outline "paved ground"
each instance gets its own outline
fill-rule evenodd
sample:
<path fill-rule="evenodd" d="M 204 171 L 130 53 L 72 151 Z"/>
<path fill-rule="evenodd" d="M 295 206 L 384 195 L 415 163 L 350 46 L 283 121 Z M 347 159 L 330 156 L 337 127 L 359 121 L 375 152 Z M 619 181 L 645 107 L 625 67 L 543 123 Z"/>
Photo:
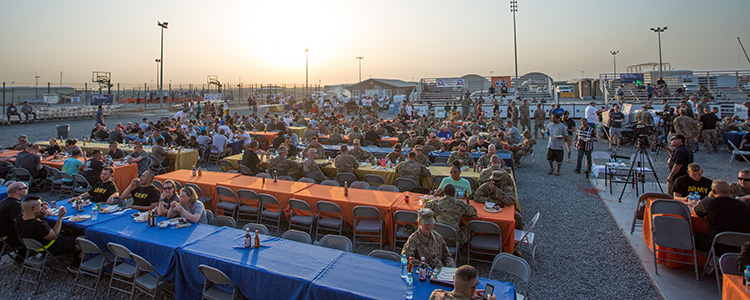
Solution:
<path fill-rule="evenodd" d="M 546 141 L 541 139 L 535 149 L 535 161 L 527 159 L 521 167 L 517 168 L 516 177 L 524 219 L 529 220 L 537 212 L 542 214 L 537 230 L 537 242 L 539 246 L 536 253 L 538 268 L 533 271 L 530 294 L 533 298 L 600 299 L 610 298 L 627 299 L 657 299 L 659 295 L 651 283 L 633 251 L 605 208 L 596 192 L 582 174 L 573 174 L 574 164 L 563 163 L 562 176 L 547 175 L 548 167 L 544 157 L 546 150 Z M 704 152 L 696 153 L 696 161 L 702 163 L 706 171 L 705 176 L 713 179 L 720 178 L 733 182 L 738 170 L 744 167 L 738 163 L 727 164 L 730 155 L 726 152 L 709 155 Z M 14 142 L 17 135 L 26 133 L 32 141 L 46 139 L 53 136 L 54 125 L 62 122 L 17 125 L 0 128 L 0 145 L 6 147 Z M 0 298 L 11 299 L 23 299 L 32 298 L 27 288 L 15 292 L 13 285 L 20 269 L 6 257 L 0 263 Z M 73 280 L 70 276 L 54 273 L 44 276 L 45 285 L 40 289 L 44 292 L 34 298 L 67 299 Z M 63 121 L 71 125 L 71 136 L 82 136 L 90 131 L 94 121 Z M 655 168 L 663 183 L 667 175 L 666 162 L 667 156 L 663 151 L 655 160 Z M 140 113 L 106 118 L 107 123 L 136 121 L 149 114 Z M 628 155 L 634 152 L 633 146 L 625 146 L 618 153 Z M 482 276 L 488 276 L 489 265 L 478 264 Z M 367 254 L 373 248 L 358 248 L 357 253 Z M 598 143 L 595 150 L 605 150 L 606 144 Z M 530 261 L 530 254 L 522 250 L 522 256 Z M 522 286 L 515 281 L 520 291 Z M 165 294 L 158 298 L 169 298 Z"/>

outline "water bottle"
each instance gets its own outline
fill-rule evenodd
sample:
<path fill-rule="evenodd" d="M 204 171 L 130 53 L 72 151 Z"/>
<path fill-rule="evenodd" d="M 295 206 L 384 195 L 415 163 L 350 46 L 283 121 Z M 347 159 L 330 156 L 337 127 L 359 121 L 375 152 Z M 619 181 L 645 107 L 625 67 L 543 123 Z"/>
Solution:
<path fill-rule="evenodd" d="M 404 279 L 407 277 L 407 267 L 408 261 L 405 254 L 403 254 L 401 260 L 401 278 Z"/>
<path fill-rule="evenodd" d="M 406 288 L 406 294 L 405 299 L 409 299 L 407 300 L 413 299 L 413 287 L 414 289 L 413 282 L 413 276 L 408 276 L 405 278 Z M 411 275 L 411 273 L 408 274 Z"/>
<path fill-rule="evenodd" d="M 745 284 L 745 288 L 747 292 L 750 292 L 750 265 L 748 265 L 745 270 L 744 273 Z M 408 294 L 407 295 L 408 297 Z"/>
<path fill-rule="evenodd" d="M 92 213 L 91 220 L 96 220 L 98 219 L 98 215 L 99 211 L 97 206 L 94 206 L 92 209 Z"/>

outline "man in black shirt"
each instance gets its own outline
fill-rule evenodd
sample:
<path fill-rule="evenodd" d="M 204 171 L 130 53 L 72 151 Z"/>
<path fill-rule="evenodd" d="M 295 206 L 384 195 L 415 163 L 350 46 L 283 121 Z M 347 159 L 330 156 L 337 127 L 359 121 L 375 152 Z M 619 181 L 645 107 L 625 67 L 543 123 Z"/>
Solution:
<path fill-rule="evenodd" d="M 91 199 L 91 202 L 100 203 L 112 204 L 112 200 L 119 195 L 117 188 L 113 181 L 111 179 L 114 173 L 114 169 L 111 167 L 104 167 L 100 173 L 100 181 L 92 187 L 89 191 L 84 193 L 79 196 L 83 199 Z"/>
<path fill-rule="evenodd" d="M 92 157 L 85 162 L 82 175 L 86 178 L 90 185 L 93 186 L 97 184 L 100 180 L 100 173 L 104 167 L 104 163 L 102 160 L 102 154 L 100 150 L 94 149 L 92 153 Z"/>
<path fill-rule="evenodd" d="M 704 251 L 709 251 L 714 237 L 719 233 L 727 231 L 746 233 L 750 233 L 750 206 L 732 197 L 728 184 L 722 180 L 713 180 L 712 191 L 707 199 L 701 200 L 694 210 L 695 214 L 699 217 L 706 218 L 708 225 L 707 234 L 696 233 L 695 237 L 696 249 Z M 739 249 L 721 248 L 717 246 L 717 251 L 716 255 L 721 255 L 729 251 L 739 252 Z"/>
<path fill-rule="evenodd" d="M 62 149 L 57 142 L 58 141 L 54 138 L 53 138 L 49 140 L 49 145 L 45 148 L 44 153 L 45 155 L 50 156 L 62 152 Z"/>
<path fill-rule="evenodd" d="M 60 207 L 55 225 L 51 229 L 47 220 L 42 220 L 47 214 L 46 207 L 43 206 L 41 199 L 37 196 L 29 196 L 24 199 L 22 206 L 23 215 L 15 221 L 15 226 L 19 239 L 27 238 L 36 240 L 44 246 L 51 254 L 56 256 L 75 253 L 80 250 L 75 242 L 75 237 L 60 235 L 61 231 L 62 219 L 66 212 L 65 207 Z"/>
<path fill-rule="evenodd" d="M 23 245 L 19 238 L 14 226 L 14 221 L 22 215 L 21 199 L 28 194 L 28 189 L 25 183 L 21 182 L 15 182 L 8 187 L 7 191 L 8 197 L 1 201 L 0 202 L 0 237 L 4 238 L 6 243 L 14 248 L 23 248 Z"/>
<path fill-rule="evenodd" d="M 667 188 L 669 194 L 673 194 L 674 190 L 675 180 L 682 176 L 687 175 L 687 166 L 693 162 L 693 152 L 685 144 L 685 137 L 680 134 L 675 134 L 670 140 L 671 145 L 676 148 L 673 150 L 667 147 L 663 148 L 670 153 L 670 157 L 668 161 L 670 172 L 667 178 Z"/>
<path fill-rule="evenodd" d="M 17 155 L 15 164 L 17 168 L 23 168 L 29 171 L 32 177 L 37 178 L 42 178 L 47 175 L 42 170 L 42 166 L 40 157 L 38 154 L 39 150 L 39 146 L 35 144 L 27 144 L 25 150 Z"/>
<path fill-rule="evenodd" d="M 277 135 L 278 136 L 274 138 L 272 143 L 272 147 L 278 149 L 280 145 L 284 143 L 285 139 L 285 135 L 283 131 L 279 131 Z"/>
<path fill-rule="evenodd" d="M 700 199 L 703 199 L 707 197 L 711 191 L 712 180 L 702 177 L 703 171 L 698 163 L 692 163 L 688 165 L 688 175 L 684 175 L 676 179 L 675 182 L 673 196 L 675 200 L 685 200 L 689 194 L 696 192 L 700 195 Z"/>
<path fill-rule="evenodd" d="M 134 179 L 122 194 L 122 198 L 125 199 L 132 197 L 133 201 L 131 208 L 141 211 L 147 211 L 156 207 L 160 197 L 160 193 L 152 184 L 155 175 L 150 171 L 146 171 L 138 178 Z"/>
<path fill-rule="evenodd" d="M 123 160 L 126 155 L 124 151 L 118 148 L 119 144 L 118 142 L 110 142 L 109 147 L 109 153 L 108 155 L 114 160 Z"/>
<path fill-rule="evenodd" d="M 701 133 L 708 153 L 712 153 L 711 152 L 713 148 L 713 152 L 718 152 L 718 145 L 716 128 L 720 121 L 718 117 L 714 113 L 713 114 L 708 106 L 704 110 L 705 113 L 699 118 L 701 129 Z"/>
<path fill-rule="evenodd" d="M 256 152 L 259 146 L 257 141 L 253 141 L 248 144 L 246 149 L 243 154 L 241 164 L 247 167 L 251 170 L 254 175 L 260 172 L 262 168 L 260 166 L 261 162 Z"/>
<path fill-rule="evenodd" d="M 375 126 L 370 126 L 370 129 L 366 132 L 365 136 L 365 140 L 371 141 L 374 145 L 378 146 L 380 145 L 381 137 L 378 133 L 375 132 Z"/>
<path fill-rule="evenodd" d="M 113 141 L 115 142 L 122 143 L 125 136 L 125 135 L 122 131 L 121 127 L 115 127 L 115 129 L 109 133 L 108 139 L 111 143 Z"/>
<path fill-rule="evenodd" d="M 294 144 L 289 136 L 286 136 L 284 140 L 284 143 L 288 150 L 288 154 L 286 155 L 290 158 L 295 157 L 298 155 L 298 148 Z"/>

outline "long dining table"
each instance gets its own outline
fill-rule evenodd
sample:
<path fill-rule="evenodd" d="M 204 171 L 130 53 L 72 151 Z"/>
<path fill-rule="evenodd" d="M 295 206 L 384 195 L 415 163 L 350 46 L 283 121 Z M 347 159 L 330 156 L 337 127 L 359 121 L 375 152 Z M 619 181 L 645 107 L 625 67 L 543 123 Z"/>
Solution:
<path fill-rule="evenodd" d="M 175 170 L 180 169 L 192 169 L 193 166 L 196 165 L 199 157 L 198 151 L 194 149 L 181 149 L 179 150 L 168 150 L 168 159 L 174 162 L 173 166 Z M 109 153 L 109 143 L 101 142 L 91 142 L 87 143 L 79 142 L 77 145 L 82 149 L 90 153 L 95 149 L 101 150 L 103 154 Z M 135 149 L 129 144 L 120 144 L 118 148 L 124 151 L 131 152 Z M 144 146 L 143 148 L 147 153 L 151 153 L 153 146 Z M 40 145 L 49 145 L 49 141 L 36 142 Z"/>

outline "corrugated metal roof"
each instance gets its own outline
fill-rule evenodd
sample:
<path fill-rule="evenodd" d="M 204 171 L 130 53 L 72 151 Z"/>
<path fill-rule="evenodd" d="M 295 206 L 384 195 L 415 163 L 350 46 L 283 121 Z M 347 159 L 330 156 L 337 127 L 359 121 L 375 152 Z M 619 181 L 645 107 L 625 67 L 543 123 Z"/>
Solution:
<path fill-rule="evenodd" d="M 396 87 L 416 87 L 416 83 L 412 83 L 401 80 L 395 79 L 383 79 L 371 78 L 370 80 L 376 81 L 385 84 L 390 85 Z"/>

